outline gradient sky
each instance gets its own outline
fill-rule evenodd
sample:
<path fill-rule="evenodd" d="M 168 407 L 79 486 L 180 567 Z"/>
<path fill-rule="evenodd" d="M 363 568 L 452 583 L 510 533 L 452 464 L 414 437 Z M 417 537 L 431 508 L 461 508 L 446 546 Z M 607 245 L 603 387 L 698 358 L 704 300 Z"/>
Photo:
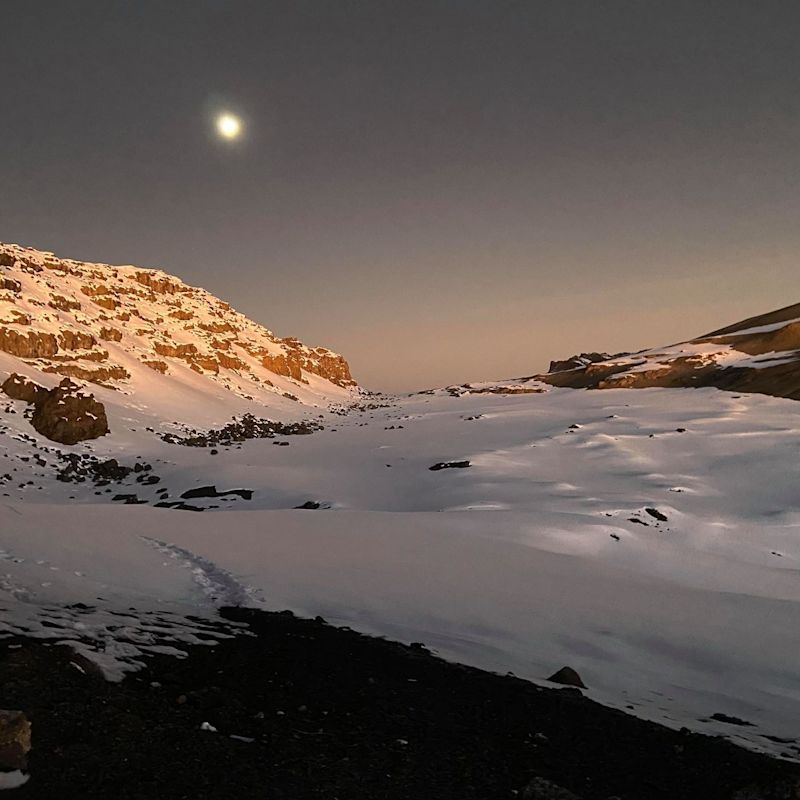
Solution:
<path fill-rule="evenodd" d="M 391 0 L 253 0 L 1 0 L 0 16 L 0 238 L 81 259 L 160 267 L 213 292 L 275 332 L 338 350 L 350 360 L 355 376 L 368 388 L 395 390 L 529 374 L 579 350 L 627 350 L 677 341 L 800 299 L 800 4 L 792 0 L 528 0 Z M 224 108 L 239 112 L 246 123 L 244 140 L 226 144 L 213 136 L 213 115 Z"/>

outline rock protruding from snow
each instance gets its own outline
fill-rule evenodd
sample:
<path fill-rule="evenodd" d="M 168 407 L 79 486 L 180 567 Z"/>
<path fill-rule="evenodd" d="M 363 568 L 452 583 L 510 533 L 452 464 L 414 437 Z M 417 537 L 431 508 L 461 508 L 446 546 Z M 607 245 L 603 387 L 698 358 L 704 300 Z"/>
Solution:
<path fill-rule="evenodd" d="M 68 378 L 64 378 L 55 388 L 48 390 L 30 379 L 13 372 L 0 386 L 1 390 L 10 398 L 23 401 L 35 407 L 30 421 L 36 431 L 50 440 L 71 445 L 81 441 L 98 438 L 110 432 L 107 419 L 105 408 L 92 394 L 83 393 L 80 387 Z"/>
<path fill-rule="evenodd" d="M 623 356 L 629 354 L 625 353 L 621 353 L 614 355 L 607 353 L 592 352 L 590 353 L 582 353 L 569 357 L 568 359 L 551 361 L 548 372 L 553 373 L 585 367 L 592 363 L 596 363 Z"/>
<path fill-rule="evenodd" d="M 104 406 L 90 394 L 84 394 L 78 385 L 65 378 L 53 389 L 43 395 L 39 394 L 39 399 L 35 401 L 35 409 L 30 421 L 36 431 L 50 440 L 63 444 L 72 445 L 82 441 L 98 438 L 110 432 Z"/>
<path fill-rule="evenodd" d="M 44 400 L 48 394 L 48 390 L 26 377 L 20 375 L 16 373 L 12 373 L 0 386 L 0 390 L 13 400 L 20 400 L 29 404 L 34 404 Z"/>
<path fill-rule="evenodd" d="M 577 671 L 568 666 L 564 666 L 546 680 L 563 685 L 585 689 L 586 687 Z"/>
<path fill-rule="evenodd" d="M 24 770 L 27 766 L 27 757 L 31 747 L 31 725 L 25 714 L 21 711 L 15 710 L 0 710 L 0 770 L 7 771 Z"/>

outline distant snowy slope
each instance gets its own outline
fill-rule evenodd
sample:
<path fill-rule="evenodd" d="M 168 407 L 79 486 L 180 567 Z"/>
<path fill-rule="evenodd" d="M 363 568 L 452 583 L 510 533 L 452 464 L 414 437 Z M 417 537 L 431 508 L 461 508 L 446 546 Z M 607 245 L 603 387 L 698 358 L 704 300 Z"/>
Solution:
<path fill-rule="evenodd" d="M 800 303 L 749 319 L 686 342 L 608 358 L 588 364 L 569 361 L 554 362 L 556 367 L 565 366 L 573 368 L 555 370 L 539 379 L 554 386 L 597 389 L 662 387 L 673 388 L 710 386 L 740 392 L 753 392 L 800 400 Z"/>

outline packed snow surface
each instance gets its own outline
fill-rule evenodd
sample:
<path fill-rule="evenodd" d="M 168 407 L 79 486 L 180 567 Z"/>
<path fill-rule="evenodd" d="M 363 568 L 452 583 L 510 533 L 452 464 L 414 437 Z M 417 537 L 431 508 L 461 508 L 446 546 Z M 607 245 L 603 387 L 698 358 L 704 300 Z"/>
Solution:
<path fill-rule="evenodd" d="M 131 482 L 111 490 L 54 481 L 48 444 L 32 431 L 18 402 L 0 417 L 0 472 L 13 475 L 0 492 L 0 620 L 4 630 L 68 641 L 115 679 L 153 652 L 179 652 L 183 645 L 226 635 L 215 622 L 214 608 L 233 603 L 294 611 L 397 639 L 423 642 L 444 657 L 540 681 L 566 664 L 578 670 L 594 699 L 670 725 L 722 734 L 756 749 L 794 754 L 800 732 L 800 493 L 800 407 L 795 401 L 717 391 L 664 389 L 585 391 L 537 387 L 538 394 L 490 394 L 482 384 L 477 392 L 440 391 L 392 400 L 384 406 L 321 415 L 324 429 L 310 435 L 254 440 L 212 450 L 166 443 L 157 434 L 171 429 L 156 397 L 147 407 L 104 395 L 113 434 L 63 451 L 150 462 L 161 481 L 153 486 Z M 175 499 L 190 488 L 253 489 L 250 501 L 238 495 L 187 500 L 205 513 L 153 508 L 160 489 Z M 116 492 L 135 492 L 143 506 L 109 501 Z M 714 713 L 739 718 L 750 726 L 710 720 Z M 469 467 L 430 470 L 432 465 L 465 461 Z M 318 510 L 294 508 L 310 501 Z"/>

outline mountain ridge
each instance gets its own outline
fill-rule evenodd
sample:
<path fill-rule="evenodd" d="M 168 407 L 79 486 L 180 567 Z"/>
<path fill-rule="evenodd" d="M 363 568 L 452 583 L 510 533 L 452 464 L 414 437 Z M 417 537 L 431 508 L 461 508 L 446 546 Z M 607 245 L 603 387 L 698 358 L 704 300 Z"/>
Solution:
<path fill-rule="evenodd" d="M 359 391 L 344 357 L 324 347 L 309 347 L 293 337 L 279 337 L 202 288 L 193 287 L 163 270 L 78 261 L 18 245 L 0 243 L 0 352 L 21 361 L 39 379 L 46 376 L 67 377 L 126 394 L 134 395 L 164 391 L 164 377 L 174 386 L 181 385 L 188 402 L 198 402 L 197 389 L 213 387 L 229 391 L 240 399 L 269 407 L 287 400 L 316 406 L 345 401 Z"/>
<path fill-rule="evenodd" d="M 751 392 L 800 400 L 800 304 L 795 304 L 738 322 L 702 336 L 672 345 L 617 356 L 537 376 L 540 381 L 553 386 L 595 389 L 624 388 L 683 388 L 714 387 L 731 391 Z"/>
<path fill-rule="evenodd" d="M 540 394 L 552 388 L 588 389 L 687 388 L 716 388 L 729 391 L 762 394 L 800 401 L 800 304 L 794 304 L 763 314 L 754 316 L 706 334 L 671 345 L 615 354 L 590 351 L 551 361 L 547 372 L 501 380 L 485 380 L 424 390 L 418 394 L 442 393 L 457 396 L 468 394 Z"/>

